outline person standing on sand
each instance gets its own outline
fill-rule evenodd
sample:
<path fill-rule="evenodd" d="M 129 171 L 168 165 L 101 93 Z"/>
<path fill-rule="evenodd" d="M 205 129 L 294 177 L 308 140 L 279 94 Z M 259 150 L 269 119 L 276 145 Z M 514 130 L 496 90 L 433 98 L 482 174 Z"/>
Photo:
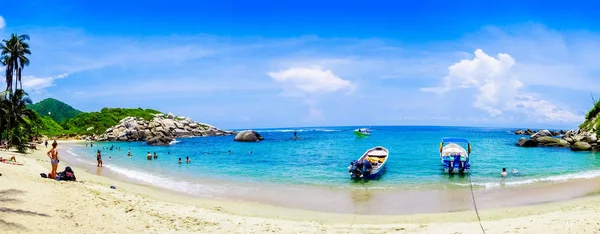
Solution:
<path fill-rule="evenodd" d="M 101 151 L 99 149 L 97 152 L 97 167 L 102 167 Z"/>
<path fill-rule="evenodd" d="M 52 149 L 47 152 L 47 156 L 51 159 L 51 167 L 50 178 L 55 179 L 56 177 L 56 173 L 59 161 L 58 158 L 58 152 L 57 145 L 58 145 L 56 141 L 54 141 L 52 145 Z"/>
<path fill-rule="evenodd" d="M 46 139 L 45 144 L 46 149 L 48 146 L 48 141 Z M 86 144 L 86 146 L 87 146 L 87 145 Z"/>

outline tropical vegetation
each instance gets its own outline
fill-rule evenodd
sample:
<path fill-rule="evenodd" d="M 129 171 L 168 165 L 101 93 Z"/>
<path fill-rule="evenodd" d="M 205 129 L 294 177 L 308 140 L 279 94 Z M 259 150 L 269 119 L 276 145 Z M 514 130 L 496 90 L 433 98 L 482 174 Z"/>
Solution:
<path fill-rule="evenodd" d="M 594 105 L 586 115 L 584 123 L 582 123 L 579 127 L 584 130 L 591 130 L 595 129 L 598 133 L 599 136 L 600 134 L 600 100 L 598 100 L 592 99 L 594 104 Z"/>
<path fill-rule="evenodd" d="M 123 118 L 130 116 L 149 120 L 153 118 L 155 114 L 161 113 L 161 112 L 153 109 L 131 108 L 104 108 L 99 112 L 82 113 L 73 118 L 65 120 L 61 125 L 64 130 L 63 134 L 70 135 L 87 135 L 104 133 L 106 129 L 118 124 Z"/>
<path fill-rule="evenodd" d="M 27 143 L 35 136 L 33 128 L 39 116 L 32 110 L 26 107 L 32 102 L 28 95 L 22 88 L 22 82 L 21 78 L 23 69 L 30 64 L 29 58 L 27 56 L 31 54 L 28 42 L 29 36 L 24 34 L 22 35 L 12 34 L 9 39 L 2 40 L 0 47 L 0 62 L 5 69 L 5 73 L 6 91 L 0 95 L 0 135 L 2 139 L 6 139 L 10 146 L 15 146 L 20 152 L 25 152 Z"/>

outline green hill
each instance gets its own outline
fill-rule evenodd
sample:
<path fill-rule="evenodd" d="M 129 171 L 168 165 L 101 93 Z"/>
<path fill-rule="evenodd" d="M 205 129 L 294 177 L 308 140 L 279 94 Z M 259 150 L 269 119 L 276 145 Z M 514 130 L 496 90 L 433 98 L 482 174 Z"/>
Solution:
<path fill-rule="evenodd" d="M 71 106 L 60 101 L 52 98 L 47 98 L 37 103 L 29 105 L 28 107 L 36 112 L 42 117 L 48 116 L 53 119 L 56 123 L 60 123 L 67 119 L 73 118 L 82 112 L 72 107 Z"/>
<path fill-rule="evenodd" d="M 584 123 L 583 122 L 580 126 L 579 125 L 580 129 L 588 131 L 593 130 L 595 129 L 600 135 L 600 100 L 598 100 L 595 104 L 593 108 L 587 113 Z"/>
<path fill-rule="evenodd" d="M 99 112 L 82 113 L 72 118 L 68 119 L 61 124 L 62 128 L 65 130 L 65 134 L 83 134 L 87 135 L 92 134 L 102 134 L 106 129 L 118 124 L 120 120 L 126 117 L 131 116 L 139 118 L 143 118 L 147 120 L 151 120 L 155 114 L 162 113 L 152 109 L 130 108 L 104 108 Z"/>

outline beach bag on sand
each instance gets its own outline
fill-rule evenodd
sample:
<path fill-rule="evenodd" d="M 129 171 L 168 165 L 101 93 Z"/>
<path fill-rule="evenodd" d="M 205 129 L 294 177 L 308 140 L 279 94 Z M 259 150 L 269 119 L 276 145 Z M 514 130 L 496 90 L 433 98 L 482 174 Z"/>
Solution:
<path fill-rule="evenodd" d="M 57 173 L 57 178 L 58 176 L 60 180 L 71 181 L 76 181 L 76 178 L 73 171 L 72 170 L 68 165 L 63 172 L 61 172 Z"/>

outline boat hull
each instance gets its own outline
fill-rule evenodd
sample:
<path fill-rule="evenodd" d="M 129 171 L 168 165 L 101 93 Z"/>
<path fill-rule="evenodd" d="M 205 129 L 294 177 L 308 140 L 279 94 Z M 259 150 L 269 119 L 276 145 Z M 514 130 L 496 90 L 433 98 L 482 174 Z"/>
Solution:
<path fill-rule="evenodd" d="M 351 179 L 356 180 L 367 180 L 378 179 L 382 176 L 385 171 L 386 167 L 386 163 L 389 156 L 389 150 L 379 146 L 368 150 L 357 160 L 353 161 L 350 167 L 348 167 L 350 174 Z M 371 165 L 370 162 L 364 162 L 367 161 L 372 160 L 372 157 L 376 157 L 374 164 Z M 366 160 L 369 156 L 371 159 Z"/>
<path fill-rule="evenodd" d="M 354 131 L 354 134 L 357 136 L 362 137 L 366 137 L 371 135 L 369 133 Z"/>

